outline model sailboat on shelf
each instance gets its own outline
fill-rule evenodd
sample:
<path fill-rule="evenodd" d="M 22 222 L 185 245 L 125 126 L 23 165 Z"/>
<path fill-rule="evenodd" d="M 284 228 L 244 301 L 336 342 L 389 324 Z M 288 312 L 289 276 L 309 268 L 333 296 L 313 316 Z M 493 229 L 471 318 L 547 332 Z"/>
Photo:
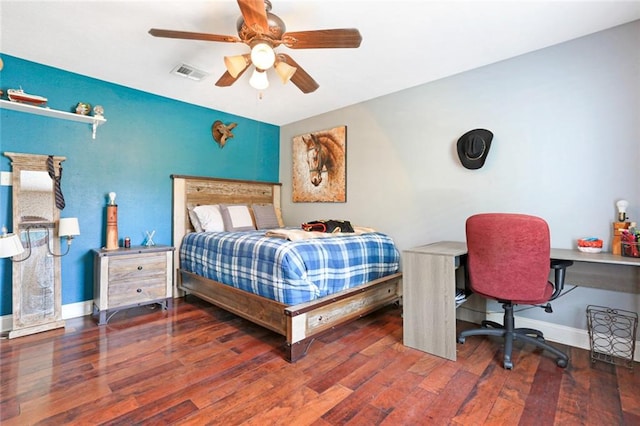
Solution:
<path fill-rule="evenodd" d="M 47 98 L 41 96 L 29 94 L 25 93 L 22 89 L 8 89 L 7 91 L 8 99 L 13 102 L 17 102 L 26 103 L 34 105 L 41 105 L 45 104 L 48 100 Z"/>

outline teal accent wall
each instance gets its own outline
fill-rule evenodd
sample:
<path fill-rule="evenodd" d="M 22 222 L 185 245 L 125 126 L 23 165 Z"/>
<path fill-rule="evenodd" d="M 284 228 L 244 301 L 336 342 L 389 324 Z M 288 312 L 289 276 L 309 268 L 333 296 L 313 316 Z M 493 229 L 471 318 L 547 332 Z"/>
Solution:
<path fill-rule="evenodd" d="M 78 217 L 81 235 L 74 240 L 69 254 L 62 258 L 62 304 L 69 304 L 93 299 L 93 259 L 91 250 L 105 246 L 105 210 L 108 192 L 117 192 L 119 238 L 130 237 L 133 245 L 141 244 L 146 230 L 156 230 L 154 241 L 158 244 L 171 244 L 171 226 L 172 174 L 194 175 L 277 182 L 279 177 L 279 127 L 269 124 L 173 100 L 50 67 L 3 54 L 4 67 L 0 73 L 0 89 L 23 87 L 25 92 L 47 97 L 49 108 L 72 112 L 79 101 L 104 107 L 107 122 L 98 128 L 96 140 L 91 139 L 91 125 L 0 109 L 0 151 L 65 156 L 66 160 L 63 164 L 62 189 L 67 203 L 60 217 Z M 11 314 L 11 260 L 0 258 L 0 315 Z M 233 131 L 235 136 L 221 150 L 211 136 L 211 124 L 216 120 L 239 123 Z M 11 186 L 0 186 L 0 226 L 5 225 L 12 231 Z M 10 160 L 2 154 L 0 161 L 0 171 L 11 171 Z M 193 84 L 214 84 L 207 80 Z"/>

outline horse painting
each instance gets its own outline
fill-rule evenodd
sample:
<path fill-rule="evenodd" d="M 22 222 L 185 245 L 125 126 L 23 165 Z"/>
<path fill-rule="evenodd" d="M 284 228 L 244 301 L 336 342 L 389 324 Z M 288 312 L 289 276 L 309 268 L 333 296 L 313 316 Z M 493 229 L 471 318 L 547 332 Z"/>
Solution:
<path fill-rule="evenodd" d="M 293 142 L 293 202 L 346 202 L 346 170 L 345 157 L 346 125 L 332 129 L 306 134 L 294 137 Z"/>

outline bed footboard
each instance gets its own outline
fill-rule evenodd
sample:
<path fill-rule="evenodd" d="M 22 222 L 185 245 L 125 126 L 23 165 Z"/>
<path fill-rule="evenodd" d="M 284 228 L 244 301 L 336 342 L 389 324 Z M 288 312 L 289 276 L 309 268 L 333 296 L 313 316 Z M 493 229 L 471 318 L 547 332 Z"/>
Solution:
<path fill-rule="evenodd" d="M 314 339 L 338 326 L 357 319 L 382 307 L 399 301 L 401 297 L 401 273 L 393 274 L 364 284 L 311 302 L 289 306 L 263 297 L 248 293 L 218 282 L 181 270 L 179 288 L 217 306 L 282 335 L 286 338 L 285 347 L 285 358 L 290 362 L 294 362 L 305 356 L 309 346 Z"/>
<path fill-rule="evenodd" d="M 309 346 L 315 338 L 333 329 L 338 326 L 360 318 L 380 308 L 395 302 L 398 302 L 401 296 L 401 273 L 396 273 L 345 291 L 340 292 L 312 302 L 286 307 L 287 327 L 286 356 L 290 362 L 294 362 L 303 357 L 306 353 Z"/>

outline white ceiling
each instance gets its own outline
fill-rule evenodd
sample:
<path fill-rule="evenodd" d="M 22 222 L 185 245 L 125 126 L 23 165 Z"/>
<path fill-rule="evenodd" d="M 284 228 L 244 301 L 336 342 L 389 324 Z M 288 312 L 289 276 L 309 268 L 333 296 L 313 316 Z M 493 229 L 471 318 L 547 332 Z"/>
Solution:
<path fill-rule="evenodd" d="M 258 92 L 248 85 L 248 71 L 232 87 L 222 88 L 213 85 L 224 71 L 223 56 L 247 53 L 247 45 L 157 38 L 147 34 L 151 27 L 236 36 L 235 23 L 240 13 L 237 3 L 231 0 L 205 1 L 120 1 L 110 0 L 60 1 L 0 0 L 1 27 L 0 52 L 21 58 L 159 95 L 277 125 L 283 125 L 549 46 L 635 20 L 640 19 L 640 1 L 457 1 L 271 0 L 274 13 L 284 20 L 289 31 L 355 27 L 360 30 L 364 41 L 359 49 L 329 49 L 293 50 L 282 46 L 277 49 L 289 53 L 321 86 L 315 93 L 303 94 L 291 83 L 283 86 L 272 69 L 269 75 L 271 85 L 259 100 Z M 170 74 L 171 69 L 182 62 L 211 73 L 206 79 L 195 81 Z"/>

